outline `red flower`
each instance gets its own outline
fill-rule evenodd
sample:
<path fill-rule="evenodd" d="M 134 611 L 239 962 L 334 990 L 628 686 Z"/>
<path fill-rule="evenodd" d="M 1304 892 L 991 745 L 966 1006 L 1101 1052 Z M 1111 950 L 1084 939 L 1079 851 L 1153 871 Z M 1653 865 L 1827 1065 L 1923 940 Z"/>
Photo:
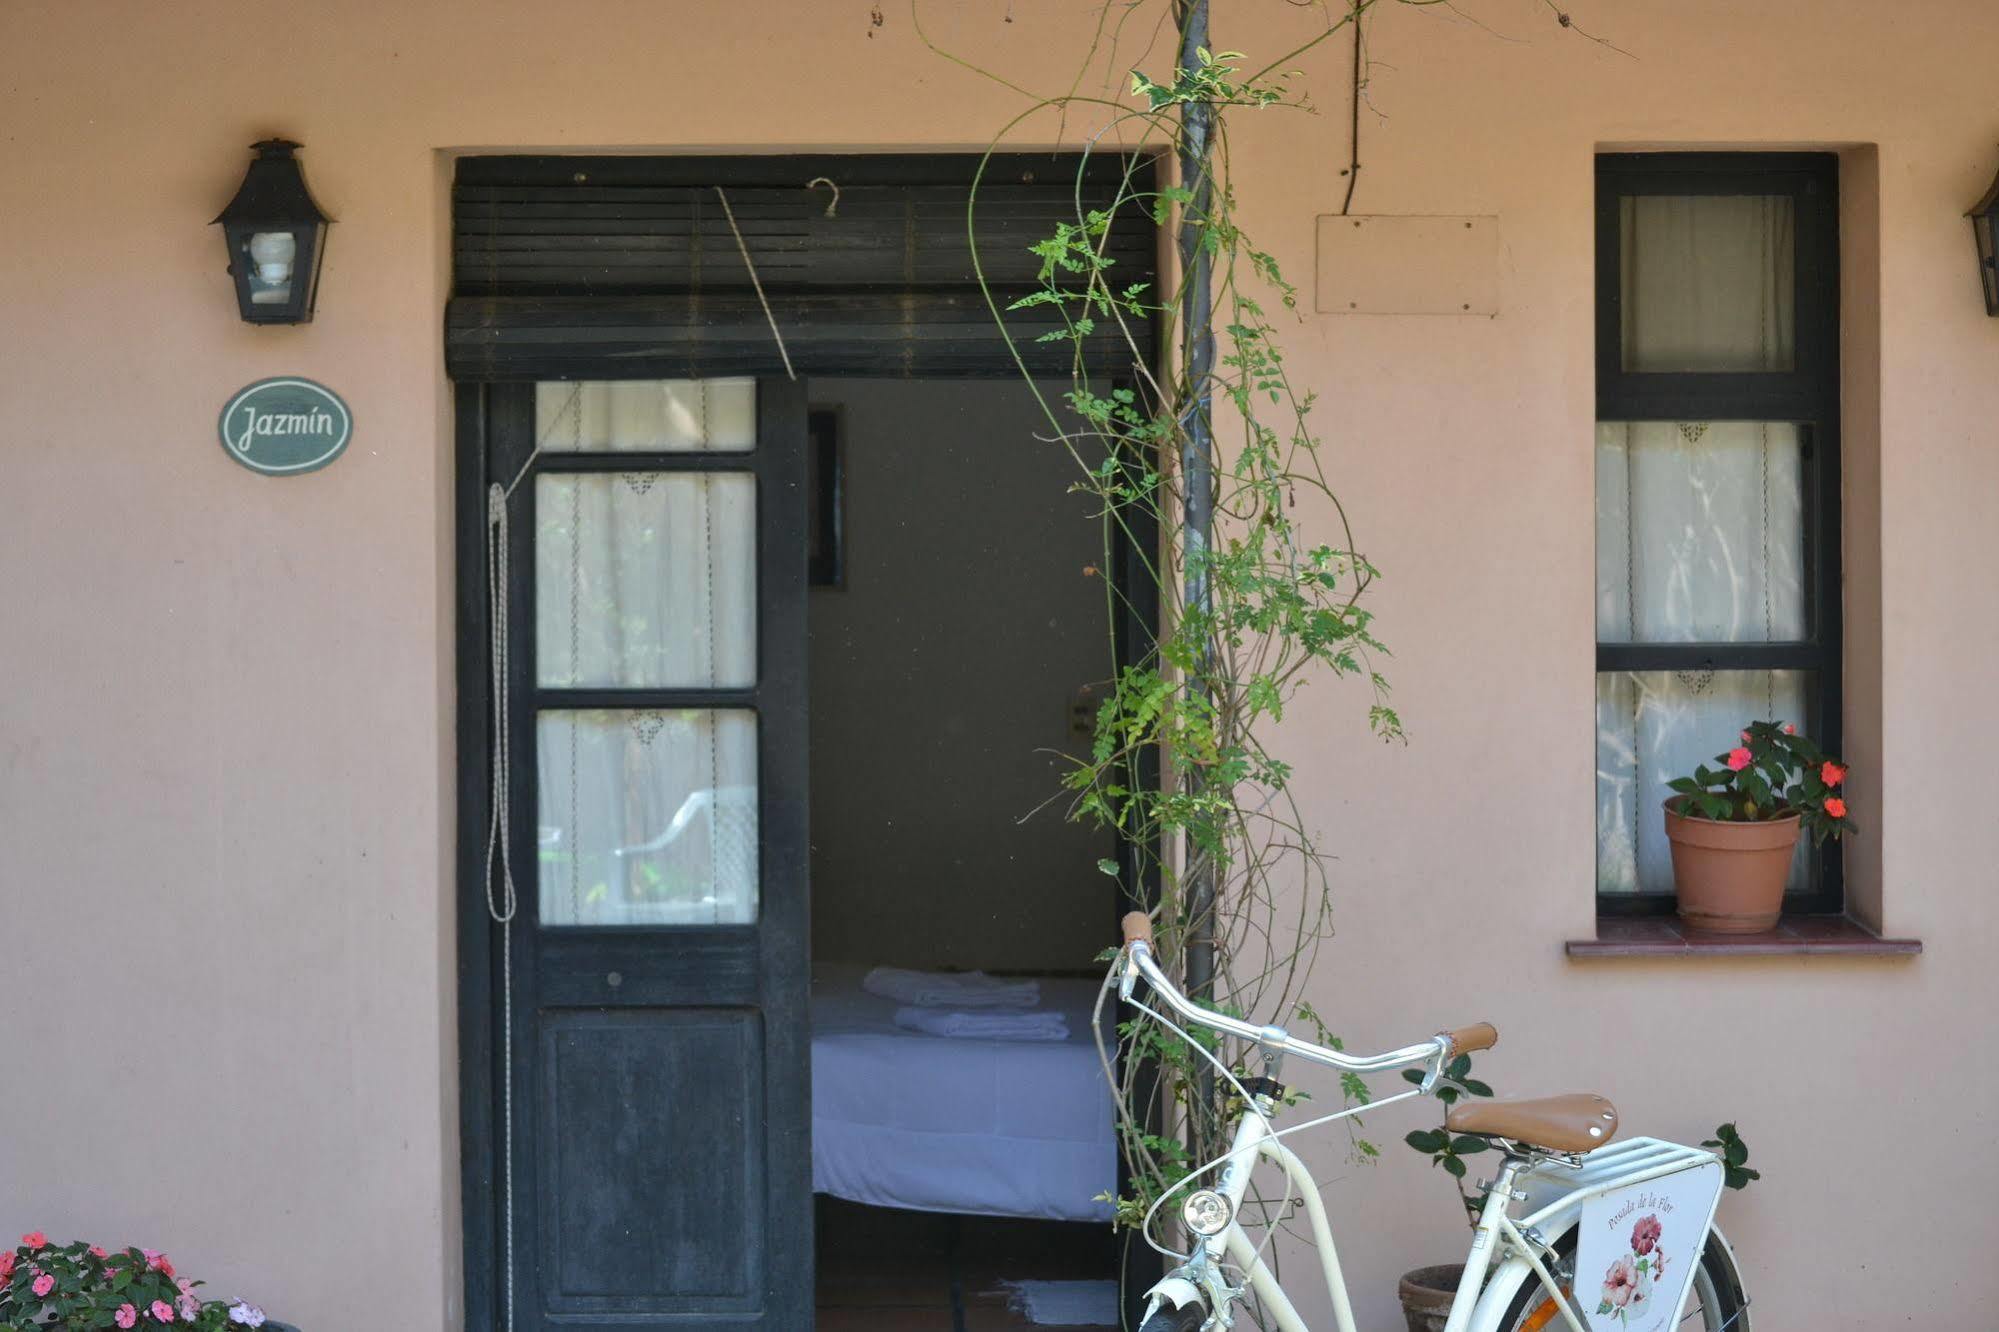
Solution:
<path fill-rule="evenodd" d="M 1845 817 L 1846 813 L 1846 806 L 1844 801 L 1837 797 L 1829 797 L 1824 802 L 1824 809 L 1831 818 L 1838 819 Z"/>
<path fill-rule="evenodd" d="M 1729 752 L 1725 760 L 1727 768 L 1738 772 L 1748 767 L 1752 761 L 1751 751 L 1745 747 L 1739 747 Z"/>
<path fill-rule="evenodd" d="M 16 1254 L 12 1251 L 0 1252 L 0 1282 L 11 1278 L 16 1265 Z"/>
<path fill-rule="evenodd" d="M 1796 729 L 1794 724 L 1786 723 L 1783 727 L 1784 734 L 1791 735 L 1796 734 Z"/>
<path fill-rule="evenodd" d="M 1662 1233 L 1662 1227 L 1656 1215 L 1648 1215 L 1637 1222 L 1631 1235 L 1631 1244 L 1634 1252 L 1641 1256 L 1651 1253 Z"/>
<path fill-rule="evenodd" d="M 47 1242 L 45 1234 L 39 1231 L 34 1231 L 23 1235 L 21 1241 L 22 1245 L 31 1251 L 35 1251 L 44 1247 Z"/>
<path fill-rule="evenodd" d="M 1829 787 L 1835 787 L 1841 784 L 1846 774 L 1846 769 L 1831 760 L 1827 760 L 1823 763 L 1820 776 L 1822 781 Z"/>

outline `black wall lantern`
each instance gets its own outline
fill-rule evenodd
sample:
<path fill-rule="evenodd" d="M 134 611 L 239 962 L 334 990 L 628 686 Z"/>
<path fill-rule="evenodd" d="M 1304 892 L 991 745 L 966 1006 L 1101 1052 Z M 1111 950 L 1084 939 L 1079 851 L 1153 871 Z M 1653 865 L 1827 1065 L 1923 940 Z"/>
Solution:
<path fill-rule="evenodd" d="M 214 222 L 223 227 L 242 320 L 261 324 L 300 324 L 312 319 L 328 219 L 311 197 L 295 155 L 298 143 L 274 137 L 251 145 L 258 155 L 251 164 L 236 195 Z"/>
<path fill-rule="evenodd" d="M 1999 177 L 1995 177 L 1993 184 L 1968 214 L 1972 223 L 1979 262 L 1981 283 L 1988 315 L 1999 316 L 1999 248 L 1995 248 L 1995 229 L 1999 227 Z"/>

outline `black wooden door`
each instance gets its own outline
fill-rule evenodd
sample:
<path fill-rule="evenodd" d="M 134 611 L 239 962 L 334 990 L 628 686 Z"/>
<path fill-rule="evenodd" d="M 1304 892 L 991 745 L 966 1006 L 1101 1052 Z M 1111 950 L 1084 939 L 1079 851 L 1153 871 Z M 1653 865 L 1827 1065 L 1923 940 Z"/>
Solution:
<path fill-rule="evenodd" d="M 493 386 L 484 390 L 489 479 L 522 477 L 508 501 L 509 817 L 520 906 L 511 930 L 511 1061 L 496 1059 L 492 1324 L 523 1329 L 804 1329 L 811 1321 L 805 693 L 806 407 L 802 384 L 770 379 Z"/>

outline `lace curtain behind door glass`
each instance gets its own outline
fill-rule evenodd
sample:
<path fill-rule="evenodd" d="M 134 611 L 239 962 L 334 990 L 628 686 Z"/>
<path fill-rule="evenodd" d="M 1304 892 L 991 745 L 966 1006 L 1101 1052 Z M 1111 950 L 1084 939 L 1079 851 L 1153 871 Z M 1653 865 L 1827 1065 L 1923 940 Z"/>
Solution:
<path fill-rule="evenodd" d="M 748 687 L 756 682 L 756 479 L 738 471 L 547 472 L 536 478 L 536 675 L 549 688 L 696 689 Z M 706 924 L 750 922 L 757 911 L 757 810 L 754 715 L 741 710 L 621 709 L 544 712 L 537 727 L 540 810 L 541 920 L 544 925 Z M 740 453 L 754 442 L 754 384 L 750 381 L 639 381 L 540 385 L 536 399 L 542 452 Z"/>

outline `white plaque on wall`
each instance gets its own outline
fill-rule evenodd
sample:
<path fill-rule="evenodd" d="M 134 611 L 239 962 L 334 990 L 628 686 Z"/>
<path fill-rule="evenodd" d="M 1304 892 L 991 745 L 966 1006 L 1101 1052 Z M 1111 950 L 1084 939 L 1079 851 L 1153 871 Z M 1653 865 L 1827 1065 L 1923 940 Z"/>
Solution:
<path fill-rule="evenodd" d="M 1496 316 L 1499 309 L 1499 252 L 1498 219 L 1492 216 L 1453 216 L 1323 215 L 1317 218 L 1315 309 L 1324 314 Z"/>

